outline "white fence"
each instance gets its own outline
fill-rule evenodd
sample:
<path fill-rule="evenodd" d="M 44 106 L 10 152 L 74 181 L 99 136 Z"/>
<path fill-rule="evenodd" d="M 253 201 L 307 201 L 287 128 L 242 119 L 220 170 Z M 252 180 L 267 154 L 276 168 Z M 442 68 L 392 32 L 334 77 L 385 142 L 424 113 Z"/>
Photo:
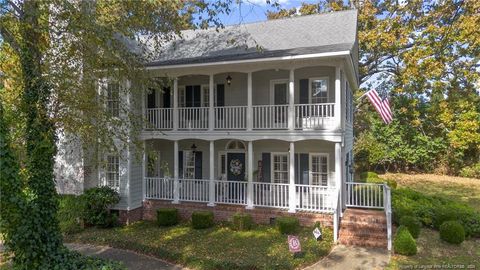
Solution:
<path fill-rule="evenodd" d="M 179 182 L 179 199 L 182 201 L 205 202 L 209 202 L 209 180 L 193 179 L 180 179 Z"/>
<path fill-rule="evenodd" d="M 179 123 L 178 128 L 181 129 L 208 129 L 208 123 L 209 107 L 184 107 L 182 108 L 178 108 L 179 119 Z"/>
<path fill-rule="evenodd" d="M 237 181 L 214 181 L 215 185 L 215 202 L 225 204 L 232 204 L 247 205 L 247 182 Z"/>
<path fill-rule="evenodd" d="M 266 183 L 254 182 L 253 185 L 253 190 L 254 194 L 253 201 L 254 205 L 264 207 L 288 208 L 289 204 L 288 196 L 289 192 L 289 184 Z"/>
<path fill-rule="evenodd" d="M 148 129 L 162 129 L 160 130 L 168 129 L 172 129 L 173 127 L 173 109 L 171 108 L 155 108 L 151 109 L 146 109 L 146 123 L 145 128 Z"/>
<path fill-rule="evenodd" d="M 150 199 L 155 199 L 174 200 L 174 179 L 170 178 L 145 178 L 145 198 Z"/>
<path fill-rule="evenodd" d="M 227 107 L 215 107 L 214 112 L 215 110 L 215 129 L 247 129 L 247 106 L 229 106 Z"/>
<path fill-rule="evenodd" d="M 384 204 L 384 184 L 363 183 L 347 182 L 346 185 L 346 207 L 368 208 L 372 208 L 383 209 L 385 205 Z"/>
<path fill-rule="evenodd" d="M 253 108 L 253 129 L 288 129 L 288 105 L 254 105 Z"/>
<path fill-rule="evenodd" d="M 329 128 L 333 126 L 335 122 L 334 113 L 334 103 L 321 103 L 317 104 L 295 104 L 295 129 L 325 129 Z"/>
<path fill-rule="evenodd" d="M 296 189 L 297 199 L 297 209 L 313 211 L 323 211 L 327 212 L 335 210 L 335 200 L 334 202 L 335 189 L 323 186 L 305 185 L 295 185 Z"/>

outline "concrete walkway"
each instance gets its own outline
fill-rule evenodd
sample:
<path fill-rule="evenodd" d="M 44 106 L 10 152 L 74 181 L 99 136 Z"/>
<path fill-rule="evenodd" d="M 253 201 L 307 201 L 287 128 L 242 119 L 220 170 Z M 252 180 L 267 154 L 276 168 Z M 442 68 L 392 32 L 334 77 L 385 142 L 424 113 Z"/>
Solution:
<path fill-rule="evenodd" d="M 389 252 L 383 249 L 376 249 L 352 246 L 337 245 L 332 250 L 329 255 L 312 266 L 305 268 L 305 270 L 321 270 L 325 269 L 334 270 L 344 270 L 348 269 L 355 270 L 385 269 L 389 262 L 390 258 Z"/>
<path fill-rule="evenodd" d="M 156 258 L 140 254 L 130 251 L 118 249 L 102 246 L 96 246 L 84 244 L 77 244 L 74 243 L 70 244 L 65 244 L 69 249 L 77 251 L 84 255 L 113 260 L 122 262 L 128 269 L 133 270 L 141 270 L 145 269 L 152 270 L 174 270 L 187 269 L 182 267 L 165 262 Z"/>

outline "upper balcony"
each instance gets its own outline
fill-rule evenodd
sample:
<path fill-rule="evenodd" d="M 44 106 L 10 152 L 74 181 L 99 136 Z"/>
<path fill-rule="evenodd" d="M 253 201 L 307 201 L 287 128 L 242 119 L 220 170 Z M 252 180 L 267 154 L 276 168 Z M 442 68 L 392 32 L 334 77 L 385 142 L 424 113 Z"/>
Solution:
<path fill-rule="evenodd" d="M 350 90 L 340 68 L 332 66 L 315 66 L 288 70 L 276 69 L 242 73 L 238 72 L 229 72 L 207 75 L 189 75 L 176 78 L 170 87 L 166 87 L 161 91 L 151 89 L 145 96 L 144 110 L 145 124 L 144 129 L 148 131 L 157 130 L 189 131 L 194 130 L 203 131 L 220 131 L 285 130 L 337 130 L 341 128 L 343 123 L 341 117 L 345 103 L 342 98 L 345 93 Z"/>

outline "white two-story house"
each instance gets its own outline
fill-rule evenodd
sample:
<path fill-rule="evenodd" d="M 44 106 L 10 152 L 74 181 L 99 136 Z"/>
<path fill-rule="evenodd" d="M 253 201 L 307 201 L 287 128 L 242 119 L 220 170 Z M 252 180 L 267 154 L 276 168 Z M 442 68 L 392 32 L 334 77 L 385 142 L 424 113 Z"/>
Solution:
<path fill-rule="evenodd" d="M 106 166 L 93 170 L 85 177 L 84 186 L 109 185 L 119 190 L 123 200 L 117 206 L 123 220 L 149 219 L 154 218 L 156 207 L 177 207 L 185 217 L 194 209 L 211 209 L 218 219 L 226 219 L 237 211 L 250 212 L 258 222 L 267 222 L 279 215 L 299 215 L 303 224 L 319 220 L 338 229 L 338 219 L 347 204 L 347 183 L 353 179 L 353 99 L 353 93 L 358 87 L 358 63 L 357 10 L 346 11 L 230 26 L 223 29 L 189 30 L 183 32 L 182 37 L 168 44 L 159 59 L 145 64 L 149 76 L 169 79 L 171 83 L 161 89 L 146 89 L 143 95 L 140 109 L 144 120 L 144 128 L 140 135 L 143 149 L 131 147 L 122 153 L 105 153 Z M 118 83 L 111 83 L 107 88 L 112 98 L 106 108 L 116 103 Z M 134 158 L 142 151 L 143 159 Z"/>

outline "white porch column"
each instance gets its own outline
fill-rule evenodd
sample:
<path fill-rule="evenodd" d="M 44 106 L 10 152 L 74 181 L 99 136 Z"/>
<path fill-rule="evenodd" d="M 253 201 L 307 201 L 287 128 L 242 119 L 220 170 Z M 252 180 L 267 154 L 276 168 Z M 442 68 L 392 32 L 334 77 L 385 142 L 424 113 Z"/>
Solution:
<path fill-rule="evenodd" d="M 209 79 L 209 115 L 208 120 L 209 126 L 209 130 L 212 131 L 214 130 L 215 123 L 214 122 L 215 117 L 214 116 L 214 75 L 212 74 L 210 74 Z"/>
<path fill-rule="evenodd" d="M 289 130 L 294 130 L 295 125 L 295 121 L 294 102 L 294 69 L 291 69 L 289 75 L 289 98 L 288 117 L 288 124 Z"/>
<path fill-rule="evenodd" d="M 179 115 L 178 110 L 178 78 L 174 78 L 173 93 L 173 129 L 174 131 L 178 130 Z M 179 154 L 177 153 L 176 153 L 177 155 Z M 177 172 L 178 174 L 178 169 Z"/>
<path fill-rule="evenodd" d="M 335 129 L 340 129 L 341 127 L 341 84 L 340 67 L 338 66 L 336 67 L 335 68 L 335 106 L 334 110 L 335 124 Z"/>
<path fill-rule="evenodd" d="M 143 147 L 142 164 L 142 201 L 145 201 L 146 199 L 146 181 L 145 177 L 147 176 L 146 163 L 146 158 L 147 160 L 146 153 L 146 142 L 144 139 L 143 143 Z"/>
<path fill-rule="evenodd" d="M 174 199 L 172 203 L 178 204 L 179 202 L 179 166 L 178 162 L 179 156 L 178 151 L 179 153 L 178 141 L 174 141 Z"/>
<path fill-rule="evenodd" d="M 295 153 L 294 142 L 290 142 L 289 157 L 289 208 L 288 212 L 293 213 L 297 212 L 296 211 L 296 199 L 295 178 Z"/>
<path fill-rule="evenodd" d="M 214 172 L 214 158 L 215 154 L 214 149 L 214 141 L 210 141 L 209 156 L 209 201 L 208 206 L 215 206 L 215 191 Z"/>
<path fill-rule="evenodd" d="M 247 130 L 250 131 L 253 129 L 253 110 L 252 106 L 253 102 L 252 91 L 253 91 L 252 80 L 252 72 L 248 72 L 247 81 Z"/>
<path fill-rule="evenodd" d="M 252 141 L 248 141 L 248 159 L 247 157 L 248 162 L 247 166 L 248 168 L 248 172 L 247 176 L 248 180 L 247 189 L 247 204 L 246 208 L 249 209 L 253 209 L 254 207 L 253 196 L 254 198 L 253 181 L 253 143 Z"/>
<path fill-rule="evenodd" d="M 336 141 L 335 146 L 335 187 L 340 190 L 340 201 L 342 201 L 343 192 L 342 191 L 342 150 L 341 143 Z M 337 205 L 337 202 L 334 202 L 334 205 Z"/>

